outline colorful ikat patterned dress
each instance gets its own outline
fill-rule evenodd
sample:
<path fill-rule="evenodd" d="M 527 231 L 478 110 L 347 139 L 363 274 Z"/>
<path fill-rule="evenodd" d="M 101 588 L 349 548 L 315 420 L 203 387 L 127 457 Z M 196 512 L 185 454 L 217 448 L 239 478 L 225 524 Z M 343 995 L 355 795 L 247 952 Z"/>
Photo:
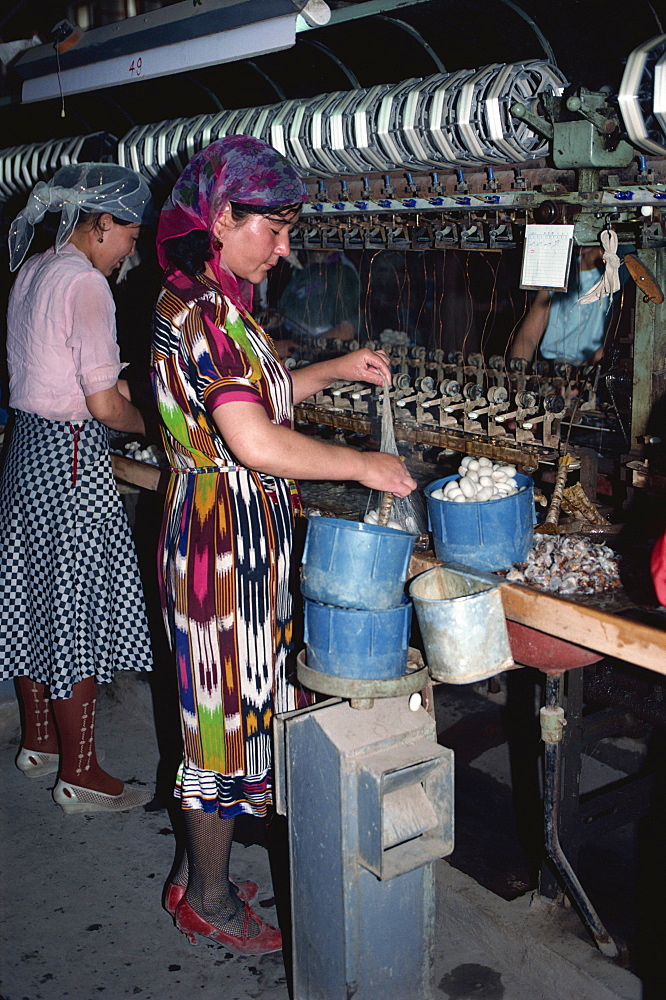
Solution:
<path fill-rule="evenodd" d="M 168 489 L 160 547 L 162 598 L 166 624 L 172 639 L 180 690 L 184 759 L 174 790 L 185 808 L 199 808 L 229 818 L 242 812 L 263 816 L 272 800 L 271 773 L 271 722 L 273 715 L 308 703 L 287 677 L 287 660 L 291 639 L 290 561 L 294 514 L 301 508 L 294 482 L 254 472 L 237 464 L 213 421 L 212 410 L 228 401 L 247 401 L 263 406 L 272 422 L 292 427 L 292 381 L 265 335 L 248 314 L 243 314 L 209 281 L 174 272 L 167 278 L 157 303 L 153 349 L 153 377 L 172 474 Z"/>

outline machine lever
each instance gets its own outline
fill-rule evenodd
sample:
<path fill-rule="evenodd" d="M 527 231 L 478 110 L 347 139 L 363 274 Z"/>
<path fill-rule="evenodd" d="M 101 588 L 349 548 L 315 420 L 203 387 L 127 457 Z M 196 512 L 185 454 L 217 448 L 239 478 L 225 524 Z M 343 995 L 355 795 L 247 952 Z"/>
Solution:
<path fill-rule="evenodd" d="M 625 254 L 622 260 L 637 286 L 644 294 L 644 300 L 653 302 L 658 305 L 664 301 L 664 295 L 655 278 L 648 268 L 632 254 Z"/>

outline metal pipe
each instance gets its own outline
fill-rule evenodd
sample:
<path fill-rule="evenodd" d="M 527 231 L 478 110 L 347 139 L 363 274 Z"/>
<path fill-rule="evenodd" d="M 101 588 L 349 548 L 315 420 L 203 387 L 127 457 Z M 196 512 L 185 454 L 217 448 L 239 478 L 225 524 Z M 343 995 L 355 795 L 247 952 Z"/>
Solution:
<path fill-rule="evenodd" d="M 329 47 L 318 41 L 310 38 L 299 39 L 299 44 L 304 45 L 308 45 L 318 50 L 334 62 L 347 78 L 350 84 L 352 89 L 361 89 L 361 85 L 357 77 L 353 72 Z"/>
<path fill-rule="evenodd" d="M 510 8 L 531 27 L 540 43 L 547 58 L 553 65 L 557 66 L 557 63 L 554 51 L 548 40 L 533 19 L 520 7 L 511 0 L 498 0 Z"/>
<path fill-rule="evenodd" d="M 605 928 L 571 866 L 562 849 L 559 839 L 560 764 L 561 754 L 562 729 L 566 723 L 563 710 L 559 704 L 561 675 L 546 675 L 546 686 L 545 707 L 541 709 L 541 733 L 545 746 L 544 789 L 544 828 L 546 852 L 553 863 L 565 886 L 601 952 L 608 957 L 617 958 L 620 954 L 618 946 Z"/>
<path fill-rule="evenodd" d="M 442 73 L 446 73 L 446 68 L 444 64 L 432 47 L 415 27 L 397 18 L 387 16 L 383 14 L 377 14 L 374 19 L 380 19 L 398 26 L 412 36 L 423 48 L 433 61 L 438 71 Z"/>
<path fill-rule="evenodd" d="M 259 66 L 252 60 L 249 60 L 245 60 L 245 65 L 249 66 L 256 72 L 272 87 L 280 101 L 286 101 L 286 94 L 278 84 Z"/>

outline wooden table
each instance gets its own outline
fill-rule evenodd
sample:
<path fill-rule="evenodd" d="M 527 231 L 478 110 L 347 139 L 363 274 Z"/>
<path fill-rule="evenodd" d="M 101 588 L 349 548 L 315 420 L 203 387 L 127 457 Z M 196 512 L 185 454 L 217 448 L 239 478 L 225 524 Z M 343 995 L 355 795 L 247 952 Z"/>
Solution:
<path fill-rule="evenodd" d="M 544 592 L 522 584 L 503 582 L 499 584 L 506 618 L 540 631 L 661 674 L 666 676 L 666 613 L 664 617 L 664 629 L 647 625 L 570 598 Z M 155 466 L 117 455 L 111 455 L 114 474 L 117 478 L 149 490 L 164 492 L 169 473 Z M 410 564 L 408 579 L 442 563 L 431 553 L 414 553 Z M 471 570 L 474 575 L 497 586 L 497 575 Z"/>
<path fill-rule="evenodd" d="M 502 581 L 499 585 L 506 618 L 550 635 L 651 670 L 666 676 L 666 614 L 664 614 L 664 628 L 644 624 L 566 597 L 544 592 L 526 585 Z M 409 568 L 409 579 L 443 562 L 431 553 L 414 553 Z M 493 574 L 470 570 L 474 576 L 496 585 L 500 578 Z"/>

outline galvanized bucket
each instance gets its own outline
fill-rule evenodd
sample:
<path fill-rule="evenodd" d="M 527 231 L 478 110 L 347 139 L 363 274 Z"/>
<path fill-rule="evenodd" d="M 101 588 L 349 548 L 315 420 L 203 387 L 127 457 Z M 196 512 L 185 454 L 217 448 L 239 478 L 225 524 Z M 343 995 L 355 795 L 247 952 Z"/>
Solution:
<path fill-rule="evenodd" d="M 476 682 L 493 676 L 514 666 L 500 592 L 497 587 L 466 574 L 438 566 L 416 577 L 411 583 L 409 589 L 422 637 L 428 670 L 434 680 L 457 684 Z"/>

